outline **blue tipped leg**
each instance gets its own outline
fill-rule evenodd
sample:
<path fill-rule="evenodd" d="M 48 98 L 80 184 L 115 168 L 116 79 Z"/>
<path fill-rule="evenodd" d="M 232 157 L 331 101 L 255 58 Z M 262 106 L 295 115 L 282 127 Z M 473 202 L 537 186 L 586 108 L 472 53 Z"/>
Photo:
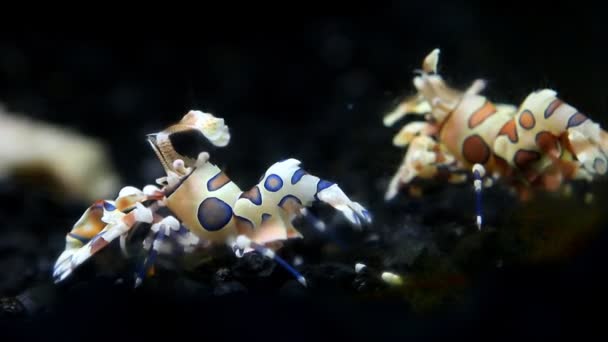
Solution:
<path fill-rule="evenodd" d="M 299 283 L 306 287 L 307 283 L 305 277 L 301 274 L 287 262 L 270 249 L 264 246 L 251 241 L 245 235 L 240 235 L 237 239 L 234 247 L 235 251 L 241 251 L 236 255 L 242 255 L 242 251 L 248 248 L 251 248 L 257 252 L 275 261 L 285 269 L 296 278 Z"/>
<path fill-rule="evenodd" d="M 307 283 L 305 277 L 301 274 L 287 262 L 279 256 L 273 251 L 266 247 L 252 242 L 251 247 L 259 253 L 272 259 L 284 268 L 296 278 L 299 283 L 306 287 Z"/>
<path fill-rule="evenodd" d="M 482 208 L 482 193 L 483 185 L 482 180 L 485 174 L 485 170 L 483 166 L 479 164 L 475 164 L 472 169 L 473 176 L 476 201 L 476 225 L 480 231 L 483 223 Z"/>
<path fill-rule="evenodd" d="M 152 242 L 149 251 L 148 255 L 144 261 L 142 262 L 140 267 L 137 273 L 137 276 L 135 282 L 135 287 L 139 287 L 145 278 L 148 273 L 150 269 L 154 264 L 156 260 L 158 253 L 158 247 L 163 240 L 166 235 L 160 231 L 154 233 Z"/>
<path fill-rule="evenodd" d="M 135 286 L 136 287 L 140 286 L 143 281 L 147 276 L 149 272 L 154 265 L 159 254 L 160 253 L 167 253 L 167 249 L 160 250 L 167 238 L 171 242 L 177 242 L 176 238 L 183 235 L 187 232 L 181 225 L 178 220 L 171 216 L 166 216 L 163 220 L 152 225 L 151 229 L 148 236 L 151 240 L 149 247 L 145 248 L 149 250 L 148 255 L 142 263 L 136 275 Z"/>

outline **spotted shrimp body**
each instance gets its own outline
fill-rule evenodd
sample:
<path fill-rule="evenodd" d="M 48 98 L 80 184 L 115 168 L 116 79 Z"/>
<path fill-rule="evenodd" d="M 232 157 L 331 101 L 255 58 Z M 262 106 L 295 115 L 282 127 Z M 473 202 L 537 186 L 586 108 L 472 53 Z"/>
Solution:
<path fill-rule="evenodd" d="M 349 199 L 335 183 L 313 176 L 300 167 L 300 160 L 289 159 L 273 164 L 265 173 L 259 182 L 247 191 L 243 191 L 217 166 L 210 162 L 210 153 L 200 150 L 208 141 L 217 147 L 225 147 L 229 141 L 229 131 L 222 120 L 210 114 L 192 110 L 178 123 L 147 137 L 167 175 L 157 180 L 159 187 L 150 184 L 142 190 L 129 186 L 124 188 L 114 201 L 98 201 L 88 209 L 66 237 L 66 249 L 57 260 L 54 269 L 54 277 L 57 283 L 63 281 L 79 266 L 115 239 L 120 238 L 122 247 L 131 229 L 139 223 L 150 223 L 151 227 L 143 247 L 150 252 L 136 277 L 136 285 L 140 284 L 153 265 L 159 253 L 174 253 L 176 249 L 184 253 L 214 245 L 228 245 L 239 258 L 250 252 L 258 252 L 277 261 L 296 277 L 302 284 L 306 284 L 304 277 L 275 253 L 284 241 L 303 236 L 292 224 L 296 217 L 304 216 L 316 222 L 322 222 L 311 215 L 307 208 L 318 202 L 329 204 L 342 213 L 355 226 L 371 222 L 371 216 L 361 205 Z M 161 214 L 161 208 L 166 208 L 171 214 Z"/>
<path fill-rule="evenodd" d="M 486 87 L 484 80 L 476 80 L 465 92 L 450 87 L 437 72 L 439 53 L 437 48 L 424 59 L 422 71 L 412 81 L 418 92 L 404 101 L 393 111 L 384 117 L 384 124 L 389 127 L 406 115 L 420 115 L 425 117 L 425 121 L 415 121 L 405 125 L 392 140 L 394 145 L 408 149 L 401 165 L 389 184 L 385 197 L 388 201 L 396 196 L 401 187 L 407 185 L 416 178 L 427 179 L 443 178 L 455 184 L 467 181 L 466 173 L 472 171 L 476 192 L 480 196 L 482 178 L 493 180 L 503 179 L 515 189 L 523 200 L 528 199 L 534 189 L 555 191 L 567 181 L 575 179 L 593 180 L 598 176 L 604 175 L 607 169 L 608 135 L 600 126 L 576 109 L 559 98 L 554 90 L 542 89 L 529 94 L 519 106 L 495 103 L 479 93 Z M 478 203 L 477 222 L 481 227 L 481 215 Z"/>

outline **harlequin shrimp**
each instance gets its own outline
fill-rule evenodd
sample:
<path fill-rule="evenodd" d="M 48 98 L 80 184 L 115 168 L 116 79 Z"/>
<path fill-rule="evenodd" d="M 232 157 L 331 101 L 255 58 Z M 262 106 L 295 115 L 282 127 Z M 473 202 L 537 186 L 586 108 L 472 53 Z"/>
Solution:
<path fill-rule="evenodd" d="M 276 163 L 267 170 L 257 184 L 247 191 L 243 191 L 217 166 L 210 162 L 209 152 L 203 150 L 211 143 L 215 147 L 225 147 L 230 141 L 230 132 L 223 119 L 204 112 L 191 110 L 177 123 L 160 132 L 148 135 L 147 139 L 167 175 L 156 180 L 157 185 L 147 185 L 141 190 L 131 186 L 123 187 L 115 200 L 99 200 L 88 208 L 66 236 L 65 249 L 55 263 L 53 274 L 56 283 L 63 281 L 81 265 L 118 237 L 122 248 L 130 231 L 141 222 L 152 225 L 142 244 L 147 256 L 137 272 L 135 286 L 139 285 L 148 274 L 159 254 L 172 252 L 191 253 L 195 250 L 221 245 L 231 248 L 237 258 L 255 251 L 274 260 L 292 274 L 301 284 L 306 285 L 306 279 L 276 253 L 284 241 L 303 236 L 292 224 L 295 218 L 303 217 L 323 223 L 307 210 L 316 202 L 328 204 L 341 213 L 355 228 L 372 221 L 368 211 L 358 203 L 350 200 L 337 184 L 317 177 L 304 170 L 297 159 L 288 159 Z"/>
<path fill-rule="evenodd" d="M 407 98 L 383 118 L 384 126 L 390 126 L 407 115 L 419 115 L 425 117 L 425 121 L 414 121 L 405 125 L 393 138 L 393 145 L 408 149 L 397 172 L 393 175 L 384 198 L 389 200 L 396 196 L 402 186 L 407 186 L 415 179 L 439 179 L 452 183 L 467 182 L 468 175 L 472 175 L 476 196 L 477 225 L 480 230 L 482 223 L 481 190 L 501 178 L 517 192 L 522 200 L 529 199 L 534 189 L 556 191 L 568 180 L 585 180 L 589 182 L 607 172 L 608 133 L 597 124 L 573 107 L 557 97 L 556 90 L 542 89 L 530 93 L 519 106 L 495 103 L 480 94 L 486 83 L 480 79 L 474 81 L 467 90 L 461 91 L 450 87 L 437 72 L 439 49 L 434 49 L 423 61 L 422 67 L 412 81 L 417 93 Z"/>

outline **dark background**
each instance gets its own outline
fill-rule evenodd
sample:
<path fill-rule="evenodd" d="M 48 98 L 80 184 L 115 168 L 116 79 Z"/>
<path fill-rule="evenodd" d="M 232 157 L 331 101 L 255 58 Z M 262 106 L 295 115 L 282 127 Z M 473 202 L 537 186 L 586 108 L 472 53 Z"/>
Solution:
<path fill-rule="evenodd" d="M 386 183 L 402 158 L 402 151 L 392 147 L 391 138 L 399 127 L 383 128 L 382 115 L 411 90 L 412 72 L 431 49 L 441 47 L 440 72 L 454 85 L 464 87 L 477 76 L 490 81 L 485 93 L 500 102 L 520 102 L 531 90 L 546 86 L 557 90 L 560 96 L 606 128 L 608 124 L 606 25 L 602 10 L 581 5 L 534 7 L 512 4 L 497 8 L 487 5 L 435 1 L 422 3 L 386 2 L 350 8 L 351 15 L 302 17 L 249 15 L 221 20 L 206 12 L 197 23 L 177 16 L 176 33 L 145 26 L 114 34 L 56 33 L 23 33 L 3 36 L 0 42 L 0 100 L 12 111 L 23 112 L 42 120 L 67 126 L 106 142 L 124 183 L 141 187 L 162 174 L 143 137 L 176 121 L 191 108 L 206 111 L 226 119 L 233 135 L 228 150 L 212 156 L 243 189 L 255 183 L 260 173 L 277 160 L 290 156 L 299 159 L 310 172 L 339 182 L 346 193 L 378 213 L 377 226 L 385 226 L 398 211 L 393 207 L 388 213 L 382 198 Z M 155 299 L 105 294 L 91 302 L 107 302 L 102 314 L 90 316 L 93 322 L 114 313 L 134 336 L 160 328 L 134 323 L 143 316 L 150 322 L 171 322 L 171 332 L 192 324 L 202 338 L 211 332 L 268 339 L 309 339 L 329 330 L 341 337 L 438 336 L 476 335 L 488 331 L 490 337 L 537 336 L 558 337 L 567 332 L 604 332 L 597 324 L 606 303 L 604 274 L 606 233 L 602 234 L 571 259 L 552 267 L 505 269 L 482 274 L 472 287 L 466 304 L 424 317 L 413 315 L 406 306 L 388 299 L 365 303 L 321 297 L 293 303 L 271 297 L 179 304 L 167 298 Z M 3 211 L 7 231 L 16 226 L 32 233 L 34 243 L 51 257 L 71 223 L 88 204 L 72 204 L 59 211 L 44 209 L 46 199 L 29 189 L 18 194 L 30 198 Z M 86 330 L 66 323 L 66 315 L 37 322 L 44 328 Z M 31 208 L 37 208 L 37 218 L 31 218 Z M 16 272 L 14 267 L 0 273 Z M 46 330 L 27 332 L 44 334 Z"/>

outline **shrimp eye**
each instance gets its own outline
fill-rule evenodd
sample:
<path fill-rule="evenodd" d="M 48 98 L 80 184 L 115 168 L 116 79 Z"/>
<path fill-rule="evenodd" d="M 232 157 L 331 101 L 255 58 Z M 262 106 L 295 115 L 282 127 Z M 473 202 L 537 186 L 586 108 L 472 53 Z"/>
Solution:
<path fill-rule="evenodd" d="M 182 131 L 176 132 L 169 135 L 169 139 L 173 148 L 177 154 L 196 160 L 199 154 L 204 151 L 208 151 L 214 147 L 210 143 L 200 130 L 192 129 Z"/>

